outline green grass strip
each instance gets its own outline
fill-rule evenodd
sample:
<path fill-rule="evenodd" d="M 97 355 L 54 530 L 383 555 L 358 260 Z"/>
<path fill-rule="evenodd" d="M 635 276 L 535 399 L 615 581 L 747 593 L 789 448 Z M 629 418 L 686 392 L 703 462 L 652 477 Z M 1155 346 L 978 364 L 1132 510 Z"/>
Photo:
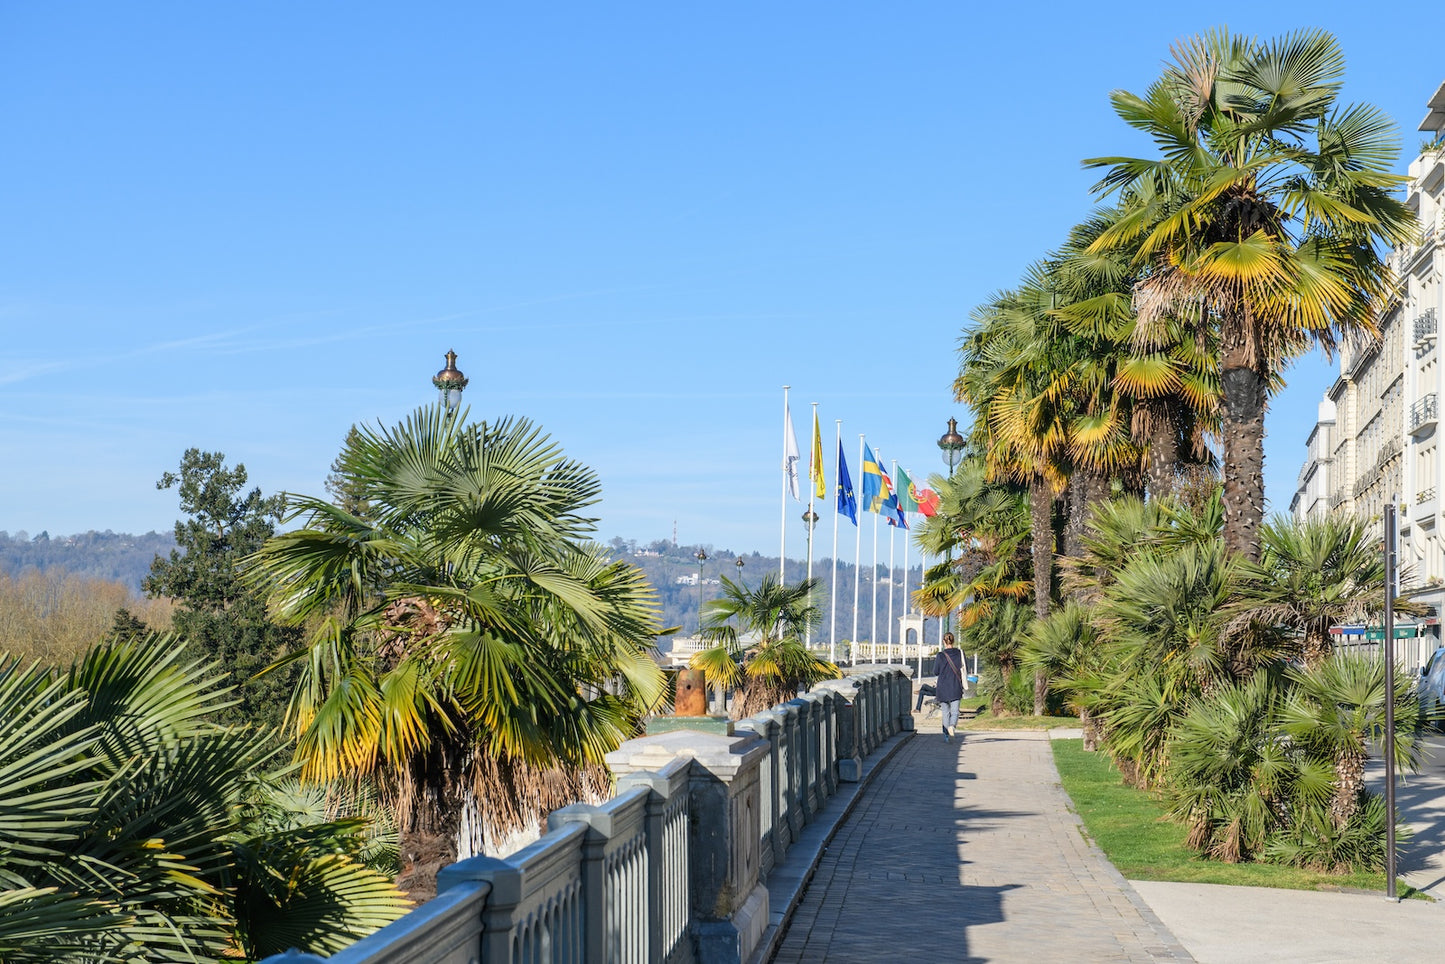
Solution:
<path fill-rule="evenodd" d="M 1325 874 L 1276 865 L 1259 863 L 1230 864 L 1202 859 L 1185 846 L 1186 829 L 1165 817 L 1165 807 L 1155 794 L 1126 786 L 1107 755 L 1102 752 L 1085 752 L 1080 739 L 1050 741 L 1061 780 L 1088 832 L 1107 857 L 1126 878 L 1138 880 L 1205 883 L 1310 890 L 1385 892 L 1384 873 Z M 1401 897 L 1414 896 L 1414 890 L 1401 882 L 1396 886 Z"/>

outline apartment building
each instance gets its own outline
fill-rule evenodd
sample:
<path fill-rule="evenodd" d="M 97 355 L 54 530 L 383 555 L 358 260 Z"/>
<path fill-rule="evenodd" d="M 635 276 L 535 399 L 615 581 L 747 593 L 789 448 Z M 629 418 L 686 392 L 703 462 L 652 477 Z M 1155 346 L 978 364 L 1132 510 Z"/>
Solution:
<path fill-rule="evenodd" d="M 1290 505 L 1290 513 L 1299 520 L 1313 520 L 1325 518 L 1330 510 L 1329 501 L 1332 493 L 1335 429 L 1335 404 L 1327 397 L 1319 403 L 1317 423 L 1308 438 L 1306 460 L 1300 472 L 1295 492 Z"/>
<path fill-rule="evenodd" d="M 1398 283 L 1379 324 L 1379 339 L 1349 338 L 1340 350 L 1340 374 L 1325 394 L 1290 511 L 1299 519 L 1318 518 L 1320 486 L 1327 486 L 1329 512 L 1349 512 L 1380 525 L 1385 506 L 1392 501 L 1398 506 L 1400 541 L 1399 561 L 1418 600 L 1445 610 L 1445 517 L 1442 499 L 1442 459 L 1439 402 L 1445 395 L 1445 372 L 1440 359 L 1439 319 L 1445 312 L 1441 281 L 1445 258 L 1445 83 L 1428 102 L 1429 112 L 1419 128 L 1429 135 L 1409 168 L 1406 201 L 1420 219 L 1419 242 L 1398 246 L 1388 257 Z M 1438 622 L 1433 619 L 1418 648 L 1426 656 L 1438 643 Z"/>

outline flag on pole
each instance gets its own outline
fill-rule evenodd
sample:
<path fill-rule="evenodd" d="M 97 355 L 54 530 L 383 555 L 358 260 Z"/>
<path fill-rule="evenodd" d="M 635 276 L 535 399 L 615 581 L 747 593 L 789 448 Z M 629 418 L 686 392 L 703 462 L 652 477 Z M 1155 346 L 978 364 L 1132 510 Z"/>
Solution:
<path fill-rule="evenodd" d="M 801 501 L 800 494 L 798 472 L 798 464 L 800 456 L 796 437 L 787 404 L 785 401 L 785 437 L 784 470 L 787 481 L 788 490 L 795 501 Z"/>
<path fill-rule="evenodd" d="M 876 513 L 882 497 L 882 473 L 870 448 L 865 443 L 862 468 L 862 505 L 865 510 Z"/>
<path fill-rule="evenodd" d="M 886 472 L 879 464 L 870 447 L 864 446 L 863 478 L 862 484 L 864 507 L 868 512 L 883 513 L 885 504 L 891 500 L 893 493 L 891 480 Z"/>
<path fill-rule="evenodd" d="M 885 471 L 884 478 L 889 487 L 889 491 L 880 508 L 880 512 L 885 516 L 887 523 L 891 526 L 907 529 L 908 525 L 901 501 L 902 497 L 901 492 L 892 489 L 891 481 Z"/>
<path fill-rule="evenodd" d="M 856 497 L 846 463 L 842 445 L 840 440 L 838 447 L 837 487 L 836 511 L 841 515 L 846 515 L 857 527 L 858 523 Z"/>
<path fill-rule="evenodd" d="M 898 499 L 901 510 L 905 512 L 917 512 L 931 518 L 937 514 L 939 497 L 933 490 L 919 487 L 911 479 L 903 468 L 898 466 Z"/>
<path fill-rule="evenodd" d="M 931 489 L 923 488 L 916 491 L 916 499 L 918 506 L 918 511 L 926 517 L 932 517 L 937 516 L 940 502 L 938 494 Z"/>
<path fill-rule="evenodd" d="M 814 428 L 810 466 L 810 477 L 813 482 L 813 495 L 820 499 L 826 498 L 822 445 L 818 416 L 815 408 L 814 415 Z"/>
<path fill-rule="evenodd" d="M 897 467 L 898 481 L 897 499 L 900 511 L 905 512 L 916 512 L 920 511 L 913 482 L 902 465 Z"/>

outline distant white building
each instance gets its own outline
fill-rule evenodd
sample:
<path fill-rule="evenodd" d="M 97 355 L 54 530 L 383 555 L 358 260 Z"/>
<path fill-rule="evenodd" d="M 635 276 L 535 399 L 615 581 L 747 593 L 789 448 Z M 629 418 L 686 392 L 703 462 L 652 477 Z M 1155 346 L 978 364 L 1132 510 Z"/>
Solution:
<path fill-rule="evenodd" d="M 1290 509 L 1296 518 L 1318 518 L 1320 492 L 1328 492 L 1329 511 L 1351 513 L 1381 527 L 1385 505 L 1394 502 L 1398 508 L 1401 567 L 1410 569 L 1415 600 L 1434 606 L 1437 616 L 1445 602 L 1445 526 L 1440 489 L 1445 460 L 1438 420 L 1440 399 L 1445 393 L 1445 369 L 1440 362 L 1439 321 L 1445 310 L 1441 281 L 1445 266 L 1445 89 L 1443 83 L 1428 103 L 1429 111 L 1419 129 L 1433 135 L 1407 170 L 1406 203 L 1418 215 L 1421 233 L 1417 243 L 1400 244 L 1387 257 L 1398 282 L 1379 321 L 1379 339 L 1349 338 L 1340 348 L 1340 372 L 1320 406 L 1320 417 L 1309 437 L 1307 456 Z M 1438 624 L 1418 646 L 1422 660 L 1438 643 Z"/>
<path fill-rule="evenodd" d="M 691 574 L 675 577 L 675 585 L 697 586 L 699 583 L 699 574 Z"/>
<path fill-rule="evenodd" d="M 1325 518 L 1330 509 L 1329 500 L 1332 493 L 1332 467 L 1334 462 L 1335 416 L 1335 403 L 1326 397 L 1319 404 L 1317 421 L 1308 438 L 1306 460 L 1300 472 L 1295 493 L 1290 504 L 1291 515 L 1301 521 Z"/>

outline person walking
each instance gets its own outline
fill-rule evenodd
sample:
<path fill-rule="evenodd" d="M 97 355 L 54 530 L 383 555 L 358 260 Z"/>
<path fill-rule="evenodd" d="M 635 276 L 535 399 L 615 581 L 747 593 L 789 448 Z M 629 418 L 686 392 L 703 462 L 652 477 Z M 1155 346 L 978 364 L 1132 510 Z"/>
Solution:
<path fill-rule="evenodd" d="M 932 674 L 936 677 L 936 699 L 942 712 L 942 730 L 946 740 L 951 742 L 952 730 L 956 728 L 959 711 L 959 704 L 964 690 L 963 681 L 962 654 L 957 648 L 953 633 L 945 633 L 943 637 L 944 648 L 936 655 Z"/>

